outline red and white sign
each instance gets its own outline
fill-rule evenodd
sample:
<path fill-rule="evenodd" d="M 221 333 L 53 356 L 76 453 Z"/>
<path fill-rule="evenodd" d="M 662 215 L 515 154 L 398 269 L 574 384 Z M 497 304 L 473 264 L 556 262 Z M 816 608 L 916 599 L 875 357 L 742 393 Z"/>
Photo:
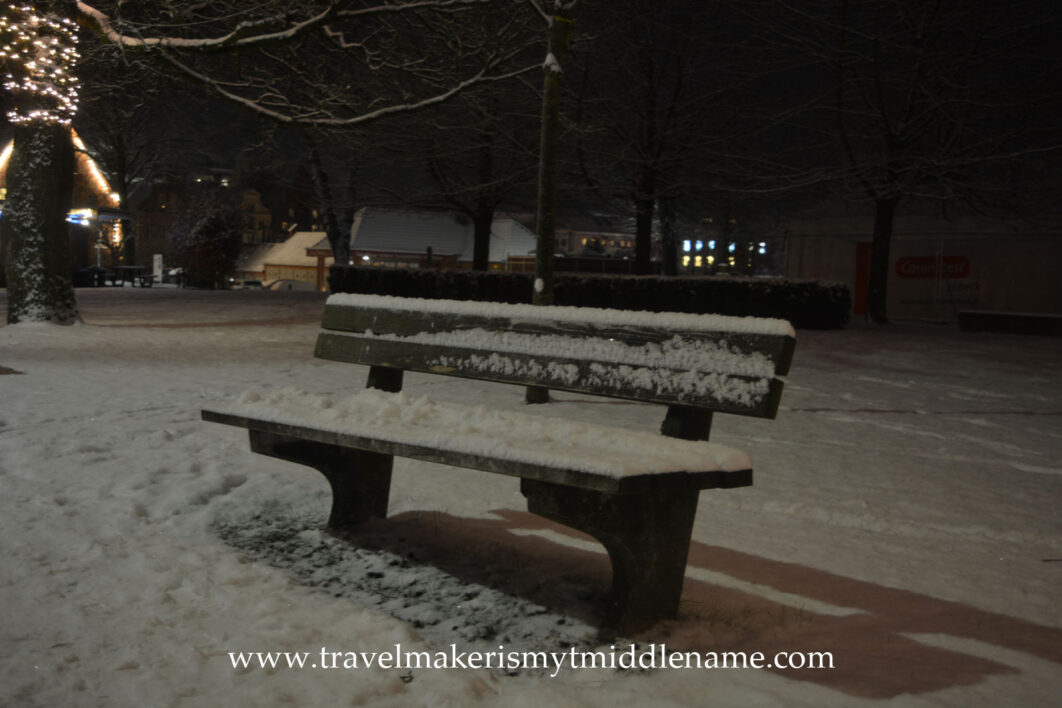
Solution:
<path fill-rule="evenodd" d="M 946 255 L 941 257 L 931 256 L 903 257 L 898 259 L 895 267 L 896 275 L 902 278 L 927 279 L 942 277 L 948 279 L 960 279 L 967 278 L 970 274 L 970 261 L 966 256 L 956 255 Z"/>

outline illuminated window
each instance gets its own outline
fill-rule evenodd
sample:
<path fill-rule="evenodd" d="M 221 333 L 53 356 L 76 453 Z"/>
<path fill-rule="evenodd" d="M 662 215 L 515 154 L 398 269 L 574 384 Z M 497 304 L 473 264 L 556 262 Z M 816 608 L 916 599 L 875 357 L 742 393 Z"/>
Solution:
<path fill-rule="evenodd" d="M 588 245 L 588 240 L 587 238 L 583 238 L 581 242 L 584 246 Z"/>
<path fill-rule="evenodd" d="M 683 258 L 682 263 L 684 267 L 688 267 L 690 263 L 691 258 L 687 255 L 688 256 L 683 256 Z"/>
<path fill-rule="evenodd" d="M 716 241 L 714 240 L 709 240 L 708 245 L 709 250 L 714 250 L 716 247 Z"/>
<path fill-rule="evenodd" d="M 733 254 L 736 250 L 736 243 L 730 243 L 728 247 L 728 251 Z M 732 257 L 730 261 L 733 261 Z"/>
<path fill-rule="evenodd" d="M 694 264 L 696 268 L 701 268 L 703 263 L 702 261 L 702 257 L 698 255 L 699 256 L 696 256 L 694 260 Z"/>
<path fill-rule="evenodd" d="M 697 240 L 695 244 L 695 250 L 699 252 L 703 250 L 703 241 L 699 240 Z"/>
<path fill-rule="evenodd" d="M 767 250 L 767 246 L 766 242 L 760 242 L 759 245 L 759 251 L 758 249 L 759 254 L 766 254 Z"/>
<path fill-rule="evenodd" d="M 707 258 L 707 262 L 709 265 L 713 265 L 715 261 L 715 260 L 714 256 L 710 255 Z"/>
<path fill-rule="evenodd" d="M 683 243 L 683 251 L 687 253 L 691 251 L 691 241 L 689 240 L 684 240 Z"/>

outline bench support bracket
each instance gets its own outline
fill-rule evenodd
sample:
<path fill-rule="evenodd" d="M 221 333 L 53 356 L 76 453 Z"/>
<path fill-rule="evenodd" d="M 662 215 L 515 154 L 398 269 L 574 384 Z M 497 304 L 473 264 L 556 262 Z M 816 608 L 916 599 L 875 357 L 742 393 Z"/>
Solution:
<path fill-rule="evenodd" d="M 698 490 L 676 485 L 633 495 L 620 495 L 526 479 L 521 481 L 521 491 L 527 498 L 529 511 L 587 533 L 600 541 L 608 552 L 613 570 L 612 588 L 605 615 L 601 624 L 601 640 L 614 639 L 617 633 L 629 636 L 652 626 L 656 621 L 676 617 L 682 591 L 689 546 L 698 498 Z"/>
<path fill-rule="evenodd" d="M 249 433 L 251 451 L 315 468 L 323 474 L 329 482 L 332 490 L 332 507 L 327 527 L 337 530 L 354 527 L 366 521 L 371 517 L 386 518 L 393 460 L 391 455 L 353 449 L 335 445 L 265 432 L 251 429 Z"/>

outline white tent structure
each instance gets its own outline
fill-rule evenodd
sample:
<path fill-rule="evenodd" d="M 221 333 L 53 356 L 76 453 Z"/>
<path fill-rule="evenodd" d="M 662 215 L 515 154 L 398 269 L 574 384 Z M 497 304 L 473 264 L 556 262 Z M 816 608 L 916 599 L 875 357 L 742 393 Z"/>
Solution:
<path fill-rule="evenodd" d="M 375 265 L 387 267 L 421 267 L 428 264 L 429 255 L 432 263 L 446 267 L 457 267 L 473 263 L 474 230 L 472 222 L 466 218 L 450 213 L 442 212 L 363 208 L 355 214 L 351 234 L 351 256 L 355 264 Z M 505 268 L 511 258 L 532 255 L 537 241 L 532 232 L 511 218 L 498 218 L 493 221 L 490 244 L 489 261 L 492 268 Z"/>

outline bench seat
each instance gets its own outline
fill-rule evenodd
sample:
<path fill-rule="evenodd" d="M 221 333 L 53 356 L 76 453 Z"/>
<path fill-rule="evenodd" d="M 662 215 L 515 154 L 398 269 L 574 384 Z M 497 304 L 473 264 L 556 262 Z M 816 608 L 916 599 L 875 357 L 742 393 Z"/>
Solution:
<path fill-rule="evenodd" d="M 435 462 L 619 494 L 636 493 L 664 480 L 690 489 L 727 488 L 751 485 L 751 462 L 746 454 L 730 446 L 703 441 L 669 440 L 665 446 L 659 433 L 566 420 L 527 413 L 495 410 L 413 397 L 407 392 L 390 393 L 370 388 L 341 397 L 286 388 L 268 393 L 247 392 L 230 404 L 203 410 L 204 420 L 346 447 Z"/>

